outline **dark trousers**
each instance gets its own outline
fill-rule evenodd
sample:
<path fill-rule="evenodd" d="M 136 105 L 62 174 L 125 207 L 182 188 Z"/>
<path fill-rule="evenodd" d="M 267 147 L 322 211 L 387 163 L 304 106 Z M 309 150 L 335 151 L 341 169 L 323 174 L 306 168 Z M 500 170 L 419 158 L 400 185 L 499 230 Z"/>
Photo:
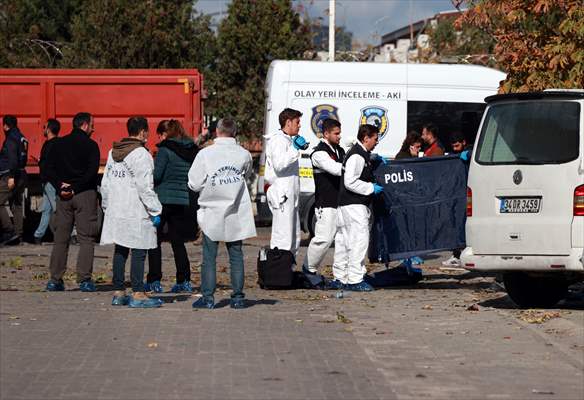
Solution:
<path fill-rule="evenodd" d="M 14 233 L 22 237 L 23 231 L 23 195 L 27 180 L 26 174 L 24 172 L 21 176 L 15 179 L 15 186 L 12 190 L 8 189 L 8 176 L 5 175 L 0 178 L 0 224 L 1 228 L 0 232 L 5 233 Z M 5 207 L 7 201 L 14 218 L 14 222 L 13 223 Z"/>
<path fill-rule="evenodd" d="M 144 287 L 143 281 L 144 275 L 144 266 L 147 250 L 143 249 L 132 249 L 131 266 L 130 273 L 131 285 L 133 292 L 144 292 Z M 129 253 L 130 249 L 126 247 L 115 244 L 113 260 L 113 285 L 116 290 L 125 290 L 125 266 Z"/>
<path fill-rule="evenodd" d="M 52 281 L 61 281 L 66 270 L 70 238 L 74 225 L 76 226 L 79 245 L 79 250 L 77 262 L 77 281 L 82 282 L 92 279 L 95 237 L 98 231 L 97 220 L 97 193 L 92 189 L 75 195 L 72 199 L 64 201 L 57 196 L 57 203 L 55 219 L 55 231 L 54 244 L 51 255 L 50 264 L 50 273 Z"/>
<path fill-rule="evenodd" d="M 147 282 L 150 283 L 162 280 L 162 268 L 161 245 L 163 234 L 163 229 L 166 223 L 168 228 L 168 237 L 172 247 L 176 270 L 176 283 L 182 283 L 191 279 L 190 263 L 184 241 L 188 236 L 185 231 L 185 210 L 188 206 L 174 205 L 163 205 L 161 217 L 161 223 L 157 231 L 158 237 L 158 244 L 157 248 L 148 251 L 149 271 L 147 275 Z"/>

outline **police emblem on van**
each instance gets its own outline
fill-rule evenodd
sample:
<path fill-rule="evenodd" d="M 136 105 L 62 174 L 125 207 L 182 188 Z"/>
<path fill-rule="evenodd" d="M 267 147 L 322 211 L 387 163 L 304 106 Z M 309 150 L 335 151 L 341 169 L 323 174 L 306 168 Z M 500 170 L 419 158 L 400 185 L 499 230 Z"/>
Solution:
<path fill-rule="evenodd" d="M 365 108 L 361 109 L 360 125 L 370 124 L 376 126 L 379 130 L 379 140 L 382 140 L 387 131 L 388 127 L 387 110 L 384 108 L 376 106 L 370 106 Z"/>
<path fill-rule="evenodd" d="M 322 137 L 322 125 L 323 121 L 329 118 L 339 120 L 338 112 L 338 108 L 332 105 L 328 104 L 323 104 L 312 107 L 311 127 L 314 134 L 318 137 Z"/>
<path fill-rule="evenodd" d="M 516 170 L 513 175 L 513 182 L 517 185 L 518 185 L 522 182 L 522 178 L 523 179 L 521 170 Z"/>

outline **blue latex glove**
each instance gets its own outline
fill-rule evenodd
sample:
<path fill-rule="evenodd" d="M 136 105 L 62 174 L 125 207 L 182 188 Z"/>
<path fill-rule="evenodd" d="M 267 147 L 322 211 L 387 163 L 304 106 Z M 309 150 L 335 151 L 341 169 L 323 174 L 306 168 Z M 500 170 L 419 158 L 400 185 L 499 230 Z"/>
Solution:
<path fill-rule="evenodd" d="M 302 136 L 298 135 L 293 138 L 293 145 L 295 149 L 300 150 L 305 150 L 308 148 L 308 144 L 304 138 Z"/>
<path fill-rule="evenodd" d="M 161 223 L 161 219 L 159 215 L 155 216 L 151 216 L 150 218 L 154 226 L 154 227 L 158 228 L 159 227 Z"/>
<path fill-rule="evenodd" d="M 463 161 L 468 161 L 471 155 L 469 150 L 465 150 L 461 152 L 459 156 Z"/>
<path fill-rule="evenodd" d="M 374 163 L 375 164 L 383 163 L 385 165 L 389 165 L 390 161 L 390 159 L 386 157 L 383 157 L 376 153 L 371 153 L 370 157 L 370 161 Z"/>
<path fill-rule="evenodd" d="M 377 195 L 383 192 L 383 187 L 380 185 L 376 183 L 373 184 L 374 190 L 374 194 Z"/>

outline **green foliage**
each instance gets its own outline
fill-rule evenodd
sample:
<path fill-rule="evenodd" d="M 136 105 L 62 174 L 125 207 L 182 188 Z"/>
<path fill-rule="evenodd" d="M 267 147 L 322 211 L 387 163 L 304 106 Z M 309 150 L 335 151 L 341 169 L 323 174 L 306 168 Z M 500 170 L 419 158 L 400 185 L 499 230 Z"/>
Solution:
<path fill-rule="evenodd" d="M 211 84 L 216 53 L 215 36 L 210 27 L 209 17 L 195 13 L 193 0 L 92 0 L 0 0 L 0 67 L 117 68 L 180 68 L 195 67 L 205 74 L 206 84 Z"/>
<path fill-rule="evenodd" d="M 326 25 L 322 25 L 317 19 L 316 22 L 311 24 L 310 28 L 311 30 L 312 46 L 312 50 L 317 51 L 328 51 L 329 27 Z M 352 44 L 353 36 L 352 32 L 347 31 L 343 25 L 335 28 L 335 47 L 336 51 L 352 51 Z"/>
<path fill-rule="evenodd" d="M 494 53 L 499 65 L 508 74 L 502 88 L 502 92 L 528 91 L 541 90 L 547 88 L 584 88 L 584 2 L 580 0 L 517 0 L 504 2 L 496 0 L 467 0 L 469 10 L 462 15 L 458 22 L 471 25 L 492 35 L 495 41 Z"/>
<path fill-rule="evenodd" d="M 437 53 L 443 55 L 451 55 L 457 53 L 456 47 L 457 45 L 457 33 L 450 19 L 446 19 L 438 22 L 435 28 L 430 30 L 430 44 Z"/>
<path fill-rule="evenodd" d="M 217 95 L 216 99 L 219 116 L 230 115 L 236 118 L 240 124 L 240 132 L 250 138 L 257 138 L 261 136 L 264 116 L 264 83 L 270 62 L 278 59 L 287 60 L 301 58 L 304 52 L 310 48 L 310 30 L 307 24 L 302 23 L 297 13 L 293 11 L 290 0 L 233 0 L 229 7 L 228 15 L 221 23 L 218 36 L 218 50 L 217 77 Z"/>
<path fill-rule="evenodd" d="M 66 53 L 66 64 L 73 67 L 100 68 L 170 68 L 197 67 L 203 70 L 209 69 L 214 59 L 214 35 L 210 28 L 209 17 L 193 14 L 193 1 L 188 0 L 170 1 L 100 0 L 90 2 L 73 20 L 72 29 L 73 37 L 71 46 Z"/>
<path fill-rule="evenodd" d="M 71 40 L 70 22 L 73 15 L 78 14 L 85 0 L 0 0 L 0 67 L 56 67 L 62 58 L 62 47 Z"/>
<path fill-rule="evenodd" d="M 454 58 L 461 62 L 467 62 L 483 64 L 491 66 L 495 66 L 495 64 L 490 56 L 493 52 L 495 42 L 492 35 L 469 24 L 462 24 L 457 26 L 452 18 L 445 18 L 438 21 L 435 27 L 428 29 L 431 49 L 433 53 L 433 59 L 439 61 L 445 59 Z"/>

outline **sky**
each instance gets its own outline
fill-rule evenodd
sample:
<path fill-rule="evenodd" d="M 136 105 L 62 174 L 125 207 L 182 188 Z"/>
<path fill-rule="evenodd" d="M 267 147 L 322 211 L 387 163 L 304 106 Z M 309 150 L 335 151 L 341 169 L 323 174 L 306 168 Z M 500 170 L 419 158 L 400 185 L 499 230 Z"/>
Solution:
<path fill-rule="evenodd" d="M 441 11 L 454 10 L 451 0 L 336 0 L 336 9 L 337 13 L 336 24 L 340 26 L 345 26 L 347 30 L 353 32 L 354 38 L 363 43 L 379 44 L 382 35 L 407 25 L 412 21 L 413 22 L 430 17 Z M 293 0 L 294 6 L 303 5 L 312 18 L 323 17 L 323 24 L 328 24 L 328 14 L 329 0 Z M 206 14 L 226 12 L 230 0 L 197 0 L 196 9 Z M 216 18 L 220 18 L 219 14 Z"/>

